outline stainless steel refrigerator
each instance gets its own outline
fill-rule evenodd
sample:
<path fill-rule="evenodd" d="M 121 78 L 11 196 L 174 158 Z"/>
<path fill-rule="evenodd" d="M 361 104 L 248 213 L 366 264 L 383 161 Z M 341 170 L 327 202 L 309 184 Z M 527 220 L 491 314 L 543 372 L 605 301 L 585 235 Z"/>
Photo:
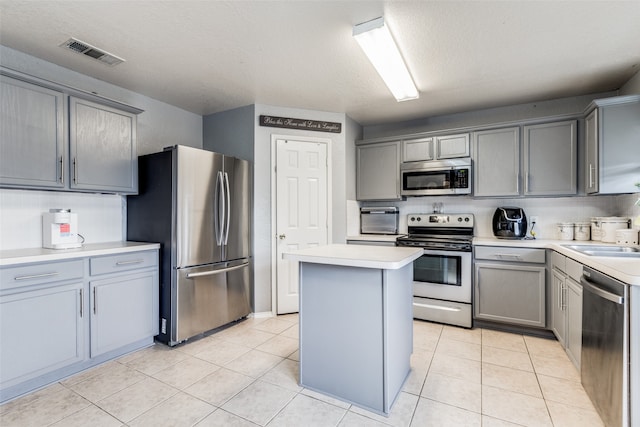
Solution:
<path fill-rule="evenodd" d="M 160 242 L 160 334 L 155 338 L 171 346 L 246 316 L 250 313 L 251 254 L 250 249 L 250 211 L 251 191 L 249 162 L 217 153 L 184 146 L 172 146 L 161 152 L 139 157 L 139 195 L 127 196 L 127 241 Z"/>

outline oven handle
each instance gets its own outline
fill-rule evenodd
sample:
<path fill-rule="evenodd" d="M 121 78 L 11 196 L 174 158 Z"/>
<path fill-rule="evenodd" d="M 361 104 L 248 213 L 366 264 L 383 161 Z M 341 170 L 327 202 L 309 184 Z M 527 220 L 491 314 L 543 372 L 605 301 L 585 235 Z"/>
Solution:
<path fill-rule="evenodd" d="M 456 307 L 445 307 L 437 305 L 428 304 L 420 303 L 415 303 L 414 301 L 413 305 L 416 306 L 425 308 L 434 309 L 445 311 L 450 311 L 457 312 L 461 311 L 461 309 Z"/>

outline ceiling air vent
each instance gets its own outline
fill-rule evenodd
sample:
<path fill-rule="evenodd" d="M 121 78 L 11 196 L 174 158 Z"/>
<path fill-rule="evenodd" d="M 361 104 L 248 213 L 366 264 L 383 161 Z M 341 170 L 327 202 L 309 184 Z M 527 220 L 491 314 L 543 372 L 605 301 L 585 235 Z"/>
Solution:
<path fill-rule="evenodd" d="M 119 64 L 125 61 L 125 60 L 98 48 L 73 38 L 72 38 L 59 45 L 62 47 L 97 60 L 111 66 Z"/>

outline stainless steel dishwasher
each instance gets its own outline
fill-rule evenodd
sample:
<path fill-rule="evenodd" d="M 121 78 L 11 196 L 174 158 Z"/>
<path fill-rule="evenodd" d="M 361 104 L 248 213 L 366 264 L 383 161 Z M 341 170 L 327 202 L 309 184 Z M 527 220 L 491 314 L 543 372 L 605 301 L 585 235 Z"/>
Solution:
<path fill-rule="evenodd" d="M 581 380 L 584 388 L 591 399 L 606 426 L 611 427 L 629 426 L 629 322 L 628 285 L 585 266 L 581 280 L 583 288 L 582 344 L 581 365 Z"/>

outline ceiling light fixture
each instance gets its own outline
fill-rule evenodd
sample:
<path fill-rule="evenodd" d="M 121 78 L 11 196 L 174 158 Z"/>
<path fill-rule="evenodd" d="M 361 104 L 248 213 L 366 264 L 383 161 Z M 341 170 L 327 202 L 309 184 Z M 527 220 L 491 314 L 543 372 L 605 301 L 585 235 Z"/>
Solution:
<path fill-rule="evenodd" d="M 418 91 L 388 28 L 385 24 L 383 16 L 373 20 L 353 26 L 353 36 L 360 45 L 363 50 L 396 99 L 400 101 L 415 99 L 419 97 Z"/>

